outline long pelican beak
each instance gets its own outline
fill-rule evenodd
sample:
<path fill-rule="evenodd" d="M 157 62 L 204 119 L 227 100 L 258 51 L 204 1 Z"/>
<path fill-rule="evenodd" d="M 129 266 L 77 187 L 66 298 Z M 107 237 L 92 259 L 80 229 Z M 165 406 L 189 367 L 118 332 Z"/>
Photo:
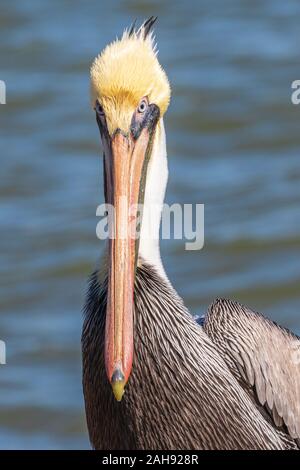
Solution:
<path fill-rule="evenodd" d="M 151 151 L 152 136 L 159 117 L 159 109 L 153 104 L 151 116 L 141 122 L 136 122 L 134 113 L 130 131 L 126 134 L 118 128 L 111 137 L 104 121 L 97 116 L 97 120 L 100 128 L 104 150 L 105 197 L 107 202 L 113 206 L 112 236 L 109 241 L 109 256 L 107 305 L 105 335 L 105 363 L 107 376 L 116 399 L 120 401 L 123 395 L 125 386 L 131 373 L 133 358 L 133 332 L 134 288 L 135 274 L 138 252 L 138 241 L 136 233 L 139 214 L 137 208 L 137 204 L 142 203 L 143 199 L 147 165 Z"/>

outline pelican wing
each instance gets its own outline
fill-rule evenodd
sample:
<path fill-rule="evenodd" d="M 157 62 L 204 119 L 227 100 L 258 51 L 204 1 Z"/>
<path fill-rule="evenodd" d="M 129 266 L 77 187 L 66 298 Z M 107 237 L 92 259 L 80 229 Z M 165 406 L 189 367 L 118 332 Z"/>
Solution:
<path fill-rule="evenodd" d="M 254 394 L 259 404 L 267 410 L 277 428 L 285 425 L 291 437 L 299 443 L 300 435 L 300 338 L 259 314 L 236 302 L 228 300 L 216 300 L 209 309 L 204 321 L 203 328 L 217 346 L 234 375 L 245 384 L 248 391 Z"/>

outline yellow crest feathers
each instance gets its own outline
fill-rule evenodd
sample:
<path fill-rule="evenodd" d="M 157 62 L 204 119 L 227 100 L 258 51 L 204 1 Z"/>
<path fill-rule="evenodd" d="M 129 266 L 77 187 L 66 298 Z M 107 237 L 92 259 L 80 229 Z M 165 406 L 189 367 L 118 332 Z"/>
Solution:
<path fill-rule="evenodd" d="M 151 29 L 155 19 L 152 17 L 137 30 L 133 26 L 129 31 L 125 30 L 122 37 L 109 44 L 94 61 L 91 68 L 91 95 L 93 108 L 97 99 L 103 108 L 105 113 L 110 134 L 117 128 L 128 131 L 133 113 L 143 96 L 147 96 L 150 103 L 155 103 L 160 109 L 161 117 L 165 112 L 170 102 L 170 87 L 167 76 L 158 61 L 156 47 Z"/>

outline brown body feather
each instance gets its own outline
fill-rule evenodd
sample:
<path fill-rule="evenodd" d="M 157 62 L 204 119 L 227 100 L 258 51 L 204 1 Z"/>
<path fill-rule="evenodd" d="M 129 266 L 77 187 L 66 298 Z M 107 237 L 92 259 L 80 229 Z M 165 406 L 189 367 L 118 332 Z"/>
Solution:
<path fill-rule="evenodd" d="M 137 269 L 135 293 L 134 344 L 135 353 L 132 373 L 122 400 L 119 404 L 114 398 L 105 373 L 104 358 L 104 334 L 107 284 L 105 279 L 100 283 L 97 272 L 91 277 L 86 306 L 82 339 L 83 361 L 83 383 L 88 427 L 91 443 L 95 449 L 292 449 L 297 447 L 296 443 L 284 430 L 276 428 L 271 420 L 262 413 L 259 406 L 255 406 L 246 386 L 232 373 L 210 338 L 191 316 L 174 290 L 151 266 L 143 265 Z"/>

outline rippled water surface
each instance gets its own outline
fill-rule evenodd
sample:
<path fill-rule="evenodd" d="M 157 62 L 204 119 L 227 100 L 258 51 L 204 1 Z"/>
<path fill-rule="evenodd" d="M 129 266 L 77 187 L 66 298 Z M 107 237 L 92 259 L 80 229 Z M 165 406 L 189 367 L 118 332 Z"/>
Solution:
<path fill-rule="evenodd" d="M 7 105 L 0 105 L 0 142 L 1 160 L 0 183 L 0 338 L 7 343 L 7 365 L 0 367 L 0 448 L 88 448 L 81 384 L 80 338 L 82 321 L 81 310 L 87 277 L 104 246 L 95 236 L 96 207 L 102 200 L 102 170 L 98 131 L 89 101 L 89 67 L 94 55 L 136 17 L 140 20 L 153 14 L 158 15 L 157 34 L 161 60 L 171 80 L 173 97 L 166 119 L 170 174 L 167 202 L 205 203 L 205 248 L 198 252 L 186 252 L 182 241 L 162 241 L 162 254 L 169 277 L 192 311 L 201 314 L 215 297 L 226 296 L 242 301 L 299 333 L 300 229 L 300 108 L 291 104 L 291 82 L 300 78 L 299 45 L 300 3 L 296 0 L 247 0 L 211 1 L 117 1 L 113 2 L 53 0 L 23 2 L 11 0 L 0 5 L 0 78 L 7 84 Z"/>

